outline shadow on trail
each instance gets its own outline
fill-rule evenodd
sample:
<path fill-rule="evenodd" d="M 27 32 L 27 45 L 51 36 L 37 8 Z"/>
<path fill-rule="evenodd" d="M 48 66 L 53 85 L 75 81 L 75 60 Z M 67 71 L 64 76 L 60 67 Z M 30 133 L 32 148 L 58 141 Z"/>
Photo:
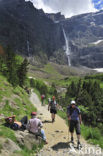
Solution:
<path fill-rule="evenodd" d="M 69 147 L 68 142 L 59 142 L 59 143 L 51 147 L 52 149 L 58 151 L 60 149 L 70 148 Z"/>
<path fill-rule="evenodd" d="M 46 120 L 42 121 L 42 123 L 51 123 L 53 122 L 49 120 Z"/>

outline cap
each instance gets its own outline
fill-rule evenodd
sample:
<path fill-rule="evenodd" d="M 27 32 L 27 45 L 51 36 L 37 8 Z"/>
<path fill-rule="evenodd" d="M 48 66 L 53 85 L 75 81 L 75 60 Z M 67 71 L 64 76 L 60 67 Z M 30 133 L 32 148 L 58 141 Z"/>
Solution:
<path fill-rule="evenodd" d="M 71 106 L 73 104 L 77 104 L 76 103 L 73 99 L 71 102 Z"/>
<path fill-rule="evenodd" d="M 31 115 L 37 115 L 37 112 L 32 112 Z"/>

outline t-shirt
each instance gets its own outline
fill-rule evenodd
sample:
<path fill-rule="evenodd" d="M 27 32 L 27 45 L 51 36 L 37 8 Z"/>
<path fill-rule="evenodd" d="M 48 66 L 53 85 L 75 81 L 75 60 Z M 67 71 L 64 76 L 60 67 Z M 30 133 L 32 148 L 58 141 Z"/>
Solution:
<path fill-rule="evenodd" d="M 53 99 L 50 103 L 50 109 L 57 109 L 57 104 L 55 100 L 53 102 Z"/>
<path fill-rule="evenodd" d="M 33 133 L 37 133 L 38 132 L 38 128 L 41 124 L 41 127 L 43 125 L 40 119 L 36 118 L 32 118 L 34 119 L 30 119 L 27 125 L 27 129 L 31 132 Z"/>
<path fill-rule="evenodd" d="M 67 116 L 68 114 L 71 118 L 71 120 L 78 121 L 79 119 L 79 114 L 81 114 L 80 109 L 77 107 L 73 108 L 70 106 L 68 106 L 67 109 Z"/>

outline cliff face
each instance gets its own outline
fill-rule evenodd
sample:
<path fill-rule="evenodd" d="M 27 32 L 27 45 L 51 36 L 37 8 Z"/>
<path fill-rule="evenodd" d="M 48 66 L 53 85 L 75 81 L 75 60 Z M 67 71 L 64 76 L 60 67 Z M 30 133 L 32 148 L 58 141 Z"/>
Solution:
<path fill-rule="evenodd" d="M 72 65 L 81 65 L 91 67 L 103 67 L 103 29 L 103 11 L 99 11 L 101 12 L 85 14 L 81 15 L 75 16 L 69 19 L 67 19 L 63 22 L 62 23 L 66 32 L 71 50 L 71 59 Z"/>
<path fill-rule="evenodd" d="M 25 2 L 25 0 L 0 0 L 0 45 L 4 46 L 9 44 L 15 51 L 15 52 L 25 56 L 31 57 L 35 63 L 35 61 L 39 62 L 43 61 L 44 64 L 48 60 L 56 62 L 60 64 L 66 64 L 67 62 L 64 51 L 65 40 L 63 30 L 64 28 L 69 44 L 69 48 L 71 51 L 70 55 L 71 65 L 75 66 L 80 65 L 91 67 L 103 67 L 103 19 L 103 11 L 95 13 L 91 13 L 75 16 L 71 18 L 67 19 L 60 13 L 52 14 L 45 14 L 42 9 L 38 10 L 35 8 L 31 2 Z"/>
<path fill-rule="evenodd" d="M 16 52 L 16 53 L 20 53 L 21 55 L 32 56 L 37 55 L 41 55 L 38 53 L 46 53 L 47 57 L 50 57 L 53 53 L 55 51 L 62 47 L 64 44 L 64 40 L 62 30 L 60 25 L 59 24 L 55 24 L 52 20 L 47 17 L 42 10 L 37 10 L 33 5 L 31 2 L 25 2 L 25 0 L 1 0 L 0 3 L 0 44 L 5 45 L 9 44 L 13 47 Z"/>

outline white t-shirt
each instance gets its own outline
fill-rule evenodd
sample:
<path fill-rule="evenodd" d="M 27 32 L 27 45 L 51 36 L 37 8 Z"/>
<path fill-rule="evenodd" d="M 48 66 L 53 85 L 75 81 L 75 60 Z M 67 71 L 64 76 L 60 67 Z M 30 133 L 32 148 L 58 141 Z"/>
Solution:
<path fill-rule="evenodd" d="M 36 118 L 32 118 L 34 119 L 30 119 L 27 125 L 27 129 L 31 132 L 33 133 L 37 133 L 38 132 L 38 128 L 39 126 L 43 126 L 43 125 L 40 119 Z"/>

